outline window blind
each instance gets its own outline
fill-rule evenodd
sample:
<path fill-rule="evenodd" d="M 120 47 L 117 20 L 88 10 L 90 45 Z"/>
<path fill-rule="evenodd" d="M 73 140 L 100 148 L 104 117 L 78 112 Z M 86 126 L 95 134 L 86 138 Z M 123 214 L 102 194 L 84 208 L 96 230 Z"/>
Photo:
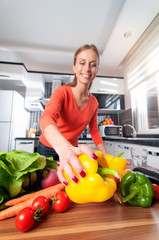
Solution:
<path fill-rule="evenodd" d="M 149 78 L 156 73 L 159 72 L 159 13 L 156 17 L 139 40 L 134 49 L 133 53 L 129 54 L 130 55 L 124 62 L 124 69 L 125 81 L 127 86 L 127 90 L 130 91 L 142 82 Z"/>

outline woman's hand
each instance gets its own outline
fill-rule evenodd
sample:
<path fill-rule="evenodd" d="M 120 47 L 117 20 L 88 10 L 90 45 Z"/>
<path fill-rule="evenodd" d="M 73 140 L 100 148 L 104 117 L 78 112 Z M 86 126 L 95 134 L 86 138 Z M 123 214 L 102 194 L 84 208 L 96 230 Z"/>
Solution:
<path fill-rule="evenodd" d="M 58 169 L 58 177 L 61 183 L 62 183 L 66 186 L 68 185 L 68 181 L 64 178 L 63 171 L 65 171 L 68 176 L 74 183 L 78 183 L 79 180 L 77 175 L 73 172 L 72 167 L 74 168 L 79 175 L 82 178 L 86 176 L 86 172 L 79 160 L 78 157 L 80 155 L 83 153 L 84 153 L 89 156 L 92 160 L 97 160 L 98 157 L 96 153 L 90 148 L 87 145 L 83 144 L 78 147 L 70 146 L 66 148 L 61 149 L 61 150 L 59 153 L 60 165 Z"/>

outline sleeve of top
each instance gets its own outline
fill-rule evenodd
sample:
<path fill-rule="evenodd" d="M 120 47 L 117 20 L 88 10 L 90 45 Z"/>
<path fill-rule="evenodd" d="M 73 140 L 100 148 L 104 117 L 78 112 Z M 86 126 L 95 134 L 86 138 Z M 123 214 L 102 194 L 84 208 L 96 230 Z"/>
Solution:
<path fill-rule="evenodd" d="M 60 87 L 56 89 L 51 96 L 51 97 L 48 103 L 46 104 L 45 109 L 40 119 L 40 127 L 42 131 L 43 132 L 45 128 L 49 125 L 55 125 L 57 124 L 57 120 L 59 117 L 60 112 L 63 105 L 64 99 L 64 93 L 62 87 Z"/>
<path fill-rule="evenodd" d="M 97 119 L 97 114 L 98 116 L 97 112 L 98 110 L 97 108 L 89 124 L 89 130 L 93 140 L 96 146 L 100 144 L 101 143 L 103 143 L 103 141 L 98 128 Z"/>

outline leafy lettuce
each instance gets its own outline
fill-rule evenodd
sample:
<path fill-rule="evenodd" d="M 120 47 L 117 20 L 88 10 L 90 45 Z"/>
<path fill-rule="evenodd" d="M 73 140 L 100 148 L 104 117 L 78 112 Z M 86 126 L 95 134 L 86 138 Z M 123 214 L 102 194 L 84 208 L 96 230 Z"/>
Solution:
<path fill-rule="evenodd" d="M 0 152 L 0 205 L 4 201 L 8 199 L 16 197 L 19 193 L 23 192 L 23 190 L 22 185 L 27 178 L 28 178 L 29 174 L 38 170 L 41 170 L 51 168 L 56 169 L 57 165 L 56 161 L 54 161 L 52 157 L 48 158 L 39 154 L 40 153 L 31 153 L 25 152 L 21 150 L 13 150 L 13 151 L 9 153 L 5 152 Z"/>

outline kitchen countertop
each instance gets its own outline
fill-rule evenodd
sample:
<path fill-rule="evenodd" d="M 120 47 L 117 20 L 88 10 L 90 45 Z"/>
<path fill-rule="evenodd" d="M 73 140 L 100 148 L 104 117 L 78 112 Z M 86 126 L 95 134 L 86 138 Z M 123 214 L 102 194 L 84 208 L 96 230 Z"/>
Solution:
<path fill-rule="evenodd" d="M 1 231 L 0 235 L 0 239 L 11 240 L 25 239 L 42 240 L 46 239 L 49 240 L 55 239 L 56 240 L 66 239 L 75 240 L 81 239 L 84 240 L 107 240 L 105 239 L 114 240 L 118 239 L 127 240 L 142 240 L 159 239 L 159 216 L 158 212 L 159 206 L 159 201 L 155 201 L 150 208 L 135 207 L 128 204 L 121 205 L 113 200 L 115 199 L 111 199 L 107 201 L 102 203 L 74 204 L 76 203 L 71 202 L 69 207 L 67 211 L 63 213 L 57 213 L 51 209 L 44 220 L 36 223 L 32 229 L 27 232 L 23 233 L 19 232 L 15 227 L 15 217 L 1 221 L 0 222 L 0 227 Z"/>
<path fill-rule="evenodd" d="M 15 217 L 8 219 L 0 221 L 0 239 L 11 240 L 20 240 L 24 239 L 35 240 L 45 240 L 43 239 L 52 240 L 76 240 L 80 239 L 85 240 L 107 240 L 105 239 L 114 240 L 118 239 L 127 240 L 142 240 L 159 239 L 159 216 L 158 212 L 159 206 L 159 200 L 153 201 L 151 206 L 149 208 L 145 208 L 132 206 L 127 203 L 122 205 L 115 201 L 113 197 L 105 202 L 95 203 L 77 204 L 71 201 L 69 207 L 66 211 L 62 213 L 58 213 L 53 210 L 51 206 L 45 218 L 40 222 L 35 223 L 32 229 L 24 233 L 18 231 L 15 226 Z M 130 164 L 128 168 L 133 168 Z M 151 169 L 156 170 L 155 168 L 149 167 Z"/>

